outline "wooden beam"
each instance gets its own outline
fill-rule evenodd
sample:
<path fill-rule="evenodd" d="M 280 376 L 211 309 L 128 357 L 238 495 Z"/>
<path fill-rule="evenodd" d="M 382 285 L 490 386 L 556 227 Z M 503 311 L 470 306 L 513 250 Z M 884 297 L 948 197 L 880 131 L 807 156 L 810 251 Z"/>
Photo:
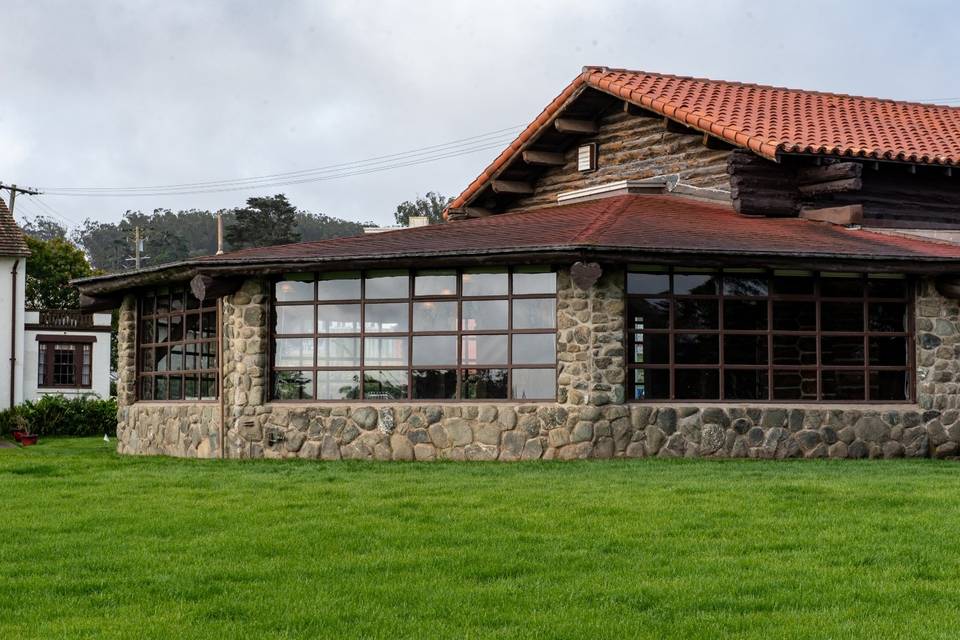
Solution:
<path fill-rule="evenodd" d="M 664 118 L 664 126 L 667 132 L 689 135 L 699 135 L 701 132 L 680 123 L 669 118 Z"/>
<path fill-rule="evenodd" d="M 594 121 L 568 118 L 557 118 L 554 122 L 555 129 L 559 132 L 580 135 L 589 135 L 596 134 L 598 130 L 597 124 Z"/>
<path fill-rule="evenodd" d="M 839 162 L 831 164 L 816 167 L 805 167 L 798 169 L 797 173 L 800 185 L 804 185 L 844 179 L 857 178 L 862 177 L 863 167 L 862 163 L 852 162 Z"/>
<path fill-rule="evenodd" d="M 727 150 L 735 148 L 735 146 L 726 141 L 706 133 L 704 132 L 702 142 L 707 149 L 716 150 Z"/>
<path fill-rule="evenodd" d="M 801 185 L 798 189 L 801 194 L 809 196 L 816 195 L 821 195 L 861 190 L 863 185 L 861 178 L 851 178 L 805 185 Z"/>
<path fill-rule="evenodd" d="M 236 292 L 242 284 L 242 279 L 236 278 L 217 278 L 203 274 L 198 274 L 191 279 L 190 284 L 191 291 L 195 298 L 201 301 L 215 299 Z"/>
<path fill-rule="evenodd" d="M 521 153 L 524 162 L 531 165 L 554 166 L 564 166 L 566 163 L 563 153 L 531 150 L 526 150 Z"/>
<path fill-rule="evenodd" d="M 116 309 L 120 307 L 123 299 L 123 295 L 109 294 L 97 295 L 85 294 L 81 293 L 79 296 L 79 305 L 81 311 L 90 312 L 96 312 Z"/>
<path fill-rule="evenodd" d="M 735 212 L 745 215 L 752 215 L 776 217 L 788 217 L 797 215 L 798 207 L 796 201 L 789 198 L 759 195 L 748 197 L 742 196 L 733 200 Z"/>
<path fill-rule="evenodd" d="M 518 181 L 494 180 L 491 184 L 491 188 L 495 193 L 508 194 L 531 195 L 534 191 L 533 187 L 527 183 Z"/>
<path fill-rule="evenodd" d="M 863 223 L 863 205 L 849 205 L 844 206 L 815 209 L 805 207 L 801 209 L 800 214 L 801 218 L 814 221 L 826 222 L 837 225 L 854 225 Z"/>
<path fill-rule="evenodd" d="M 487 217 L 494 214 L 489 209 L 478 207 L 461 207 L 459 208 L 451 208 L 448 215 L 460 217 L 473 218 Z"/>
<path fill-rule="evenodd" d="M 623 110 L 628 115 L 640 117 L 659 117 L 659 114 L 641 107 L 640 106 L 628 101 L 624 101 Z"/>

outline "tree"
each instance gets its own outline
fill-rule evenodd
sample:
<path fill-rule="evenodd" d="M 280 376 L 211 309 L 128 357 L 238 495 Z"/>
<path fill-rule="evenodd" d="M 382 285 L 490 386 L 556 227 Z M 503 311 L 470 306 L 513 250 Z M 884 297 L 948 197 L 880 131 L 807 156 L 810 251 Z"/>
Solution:
<path fill-rule="evenodd" d="M 25 298 L 28 308 L 45 309 L 73 309 L 79 306 L 78 290 L 68 283 L 71 279 L 90 276 L 93 272 L 82 250 L 65 238 L 53 238 L 49 240 L 41 240 L 28 235 L 25 240 L 32 254 L 27 261 Z"/>
<path fill-rule="evenodd" d="M 418 196 L 414 201 L 406 201 L 398 205 L 394 214 L 397 225 L 408 226 L 410 216 L 424 216 L 428 217 L 430 224 L 440 224 L 444 222 L 442 214 L 453 199 L 431 191 L 423 197 Z"/>
<path fill-rule="evenodd" d="M 297 210 L 287 199 L 283 193 L 270 197 L 253 197 L 246 200 L 247 207 L 234 209 L 234 222 L 225 228 L 225 240 L 231 249 L 270 246 L 296 242 L 301 238 L 300 233 L 296 230 Z"/>
<path fill-rule="evenodd" d="M 67 235 L 67 231 L 65 227 L 51 218 L 42 216 L 31 219 L 27 218 L 22 226 L 22 229 L 26 235 L 41 240 L 46 241 L 54 239 L 66 239 Z"/>

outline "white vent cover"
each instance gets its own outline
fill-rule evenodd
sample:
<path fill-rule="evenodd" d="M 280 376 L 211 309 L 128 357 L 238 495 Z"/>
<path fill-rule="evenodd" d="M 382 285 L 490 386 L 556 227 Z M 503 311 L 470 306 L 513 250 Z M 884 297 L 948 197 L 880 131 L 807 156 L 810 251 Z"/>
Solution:
<path fill-rule="evenodd" d="M 584 172 L 589 171 L 593 171 L 597 169 L 597 147 L 596 143 L 589 143 L 580 146 L 578 150 L 578 171 Z"/>

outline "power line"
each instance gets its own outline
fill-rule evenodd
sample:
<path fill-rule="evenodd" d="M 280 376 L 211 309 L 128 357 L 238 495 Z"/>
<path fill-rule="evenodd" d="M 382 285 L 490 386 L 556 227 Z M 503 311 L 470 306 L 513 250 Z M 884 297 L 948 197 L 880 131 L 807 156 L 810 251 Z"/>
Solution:
<path fill-rule="evenodd" d="M 53 195 L 120 196 L 127 195 L 179 195 L 286 185 L 340 178 L 418 164 L 475 152 L 501 146 L 514 136 L 521 127 L 515 126 L 447 142 L 365 159 L 303 170 L 237 179 L 139 187 L 52 187 L 44 189 L 46 193 Z"/>

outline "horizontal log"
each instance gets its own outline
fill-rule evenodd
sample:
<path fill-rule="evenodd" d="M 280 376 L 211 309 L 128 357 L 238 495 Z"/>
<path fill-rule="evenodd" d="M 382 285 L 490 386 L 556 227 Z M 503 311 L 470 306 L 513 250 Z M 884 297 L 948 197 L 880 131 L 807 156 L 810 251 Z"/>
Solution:
<path fill-rule="evenodd" d="M 852 191 L 858 191 L 863 187 L 862 178 L 851 178 L 813 184 L 801 185 L 798 189 L 801 194 L 807 196 L 820 195 Z"/>
<path fill-rule="evenodd" d="M 775 217 L 792 216 L 796 215 L 799 207 L 795 201 L 779 198 L 757 197 L 752 197 L 748 198 L 736 198 L 733 200 L 735 212 L 746 215 L 759 215 Z"/>
<path fill-rule="evenodd" d="M 79 305 L 81 311 L 92 312 L 106 311 L 116 309 L 120 307 L 123 299 L 123 295 L 107 294 L 98 295 L 81 293 L 79 296 Z"/>
<path fill-rule="evenodd" d="M 863 165 L 856 162 L 838 162 L 825 165 L 809 167 L 803 167 L 797 170 L 797 176 L 800 184 L 804 185 L 853 178 L 857 178 L 861 177 L 863 169 Z"/>
<path fill-rule="evenodd" d="M 849 205 L 847 206 L 822 208 L 816 209 L 805 207 L 801 209 L 800 214 L 801 218 L 813 221 L 819 221 L 839 225 L 849 225 L 862 224 L 864 216 L 862 205 Z"/>
<path fill-rule="evenodd" d="M 564 166 L 566 163 L 563 153 L 531 150 L 522 151 L 522 158 L 527 164 L 549 166 Z"/>
<path fill-rule="evenodd" d="M 554 122 L 555 129 L 559 132 L 581 135 L 596 134 L 599 129 L 595 121 L 567 118 L 557 118 Z"/>
<path fill-rule="evenodd" d="M 777 199 L 791 202 L 798 206 L 800 200 L 797 198 L 795 188 L 788 189 L 760 187 L 752 185 L 744 185 L 740 186 L 731 187 L 731 198 L 754 198 Z"/>
<path fill-rule="evenodd" d="M 728 164 L 743 166 L 781 166 L 767 159 L 750 152 L 740 149 L 732 152 L 728 158 Z"/>
<path fill-rule="evenodd" d="M 533 187 L 527 183 L 518 181 L 494 180 L 491 184 L 492 190 L 496 193 L 511 194 L 530 195 L 534 193 Z"/>
<path fill-rule="evenodd" d="M 738 173 L 730 176 L 730 183 L 731 187 L 750 187 L 774 189 L 782 189 L 786 191 L 795 191 L 797 186 L 795 179 L 792 176 L 783 174 L 762 174 L 758 175 Z"/>
<path fill-rule="evenodd" d="M 214 277 L 204 274 L 198 274 L 191 279 L 190 284 L 191 291 L 195 298 L 201 301 L 214 299 L 234 293 L 239 289 L 242 284 L 242 279 L 236 278 L 228 278 Z"/>

